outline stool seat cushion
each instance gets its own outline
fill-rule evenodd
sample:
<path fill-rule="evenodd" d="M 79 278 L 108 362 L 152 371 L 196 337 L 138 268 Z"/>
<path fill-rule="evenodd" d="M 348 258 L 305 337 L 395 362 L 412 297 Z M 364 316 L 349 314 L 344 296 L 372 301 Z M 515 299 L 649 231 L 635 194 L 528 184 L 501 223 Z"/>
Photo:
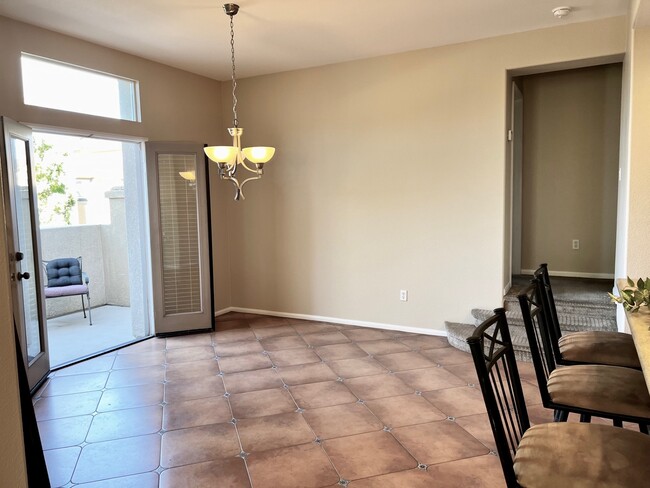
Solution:
<path fill-rule="evenodd" d="M 50 298 L 59 297 L 80 295 L 87 294 L 89 290 L 87 285 L 68 285 L 70 286 L 47 287 L 44 288 L 46 298 Z"/>
<path fill-rule="evenodd" d="M 557 368 L 551 373 L 547 383 L 550 396 L 552 401 L 558 404 L 611 413 L 615 415 L 646 418 L 650 419 L 650 395 L 642 372 L 638 370 L 615 366 L 593 365 L 573 365 Z"/>
<path fill-rule="evenodd" d="M 640 369 L 641 367 L 631 334 L 627 333 L 599 331 L 586 331 L 563 335 L 558 342 L 559 348 L 563 359 L 582 363 L 620 366 Z"/>
<path fill-rule="evenodd" d="M 648 486 L 650 478 L 650 464 L 647 459 L 650 448 L 650 436 L 637 432 L 606 425 L 577 423 L 547 423 L 531 427 L 523 436 L 515 456 L 514 469 L 518 483 L 524 488 L 543 487 L 599 488 L 610 487 L 635 487 Z"/>

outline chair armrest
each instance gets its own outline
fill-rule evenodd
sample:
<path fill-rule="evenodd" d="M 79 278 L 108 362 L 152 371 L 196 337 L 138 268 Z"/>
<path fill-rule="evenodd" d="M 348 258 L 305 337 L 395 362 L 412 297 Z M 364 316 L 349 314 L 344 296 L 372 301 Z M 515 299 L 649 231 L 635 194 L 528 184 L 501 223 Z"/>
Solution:
<path fill-rule="evenodd" d="M 82 272 L 83 283 L 84 282 L 87 286 L 89 283 L 89 278 L 86 272 Z"/>

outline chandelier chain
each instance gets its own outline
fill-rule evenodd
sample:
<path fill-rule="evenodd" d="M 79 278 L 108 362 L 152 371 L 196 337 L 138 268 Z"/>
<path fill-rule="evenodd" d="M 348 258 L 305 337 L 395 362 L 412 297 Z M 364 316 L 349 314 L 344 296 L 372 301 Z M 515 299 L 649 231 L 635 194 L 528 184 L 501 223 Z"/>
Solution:
<path fill-rule="evenodd" d="M 235 60 L 234 37 L 234 28 L 233 15 L 230 15 L 231 52 L 232 70 L 232 87 L 233 109 L 232 107 L 233 115 L 233 125 L 236 129 L 238 126 L 238 120 L 236 106 L 237 108 L 237 103 L 236 90 L 237 86 L 236 75 Z"/>

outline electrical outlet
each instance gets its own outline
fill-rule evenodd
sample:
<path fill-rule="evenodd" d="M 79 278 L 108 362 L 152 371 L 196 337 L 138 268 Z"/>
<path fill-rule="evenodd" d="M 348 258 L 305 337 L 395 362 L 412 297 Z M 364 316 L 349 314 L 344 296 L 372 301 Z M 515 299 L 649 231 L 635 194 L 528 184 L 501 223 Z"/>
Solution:
<path fill-rule="evenodd" d="M 573 241 L 572 239 L 572 249 L 575 250 L 579 250 L 580 248 L 580 242 L 578 239 L 574 239 Z"/>
<path fill-rule="evenodd" d="M 399 294 L 400 301 L 404 301 L 404 302 L 408 301 L 408 290 L 400 290 L 400 296 Z"/>

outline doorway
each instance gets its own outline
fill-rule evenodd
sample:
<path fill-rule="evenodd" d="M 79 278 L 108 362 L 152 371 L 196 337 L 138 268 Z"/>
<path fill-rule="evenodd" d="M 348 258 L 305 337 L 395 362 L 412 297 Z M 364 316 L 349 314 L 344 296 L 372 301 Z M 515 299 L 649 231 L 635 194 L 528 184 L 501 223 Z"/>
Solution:
<path fill-rule="evenodd" d="M 141 251 L 146 248 L 146 213 L 139 210 L 147 206 L 141 191 L 144 177 L 140 143 L 57 133 L 35 131 L 33 135 L 34 147 L 34 168 L 38 201 L 41 252 L 46 279 L 51 278 L 47 267 L 63 259 L 76 259 L 87 283 L 88 295 L 57 296 L 57 288 L 46 289 L 45 307 L 51 366 L 55 368 L 151 335 L 149 306 L 150 300 L 148 257 Z"/>
<path fill-rule="evenodd" d="M 512 164 L 512 275 L 530 275 L 541 262 L 547 262 L 554 277 L 613 279 L 614 275 L 621 92 L 621 63 L 513 77 L 512 120 L 513 137 L 511 150 Z"/>

